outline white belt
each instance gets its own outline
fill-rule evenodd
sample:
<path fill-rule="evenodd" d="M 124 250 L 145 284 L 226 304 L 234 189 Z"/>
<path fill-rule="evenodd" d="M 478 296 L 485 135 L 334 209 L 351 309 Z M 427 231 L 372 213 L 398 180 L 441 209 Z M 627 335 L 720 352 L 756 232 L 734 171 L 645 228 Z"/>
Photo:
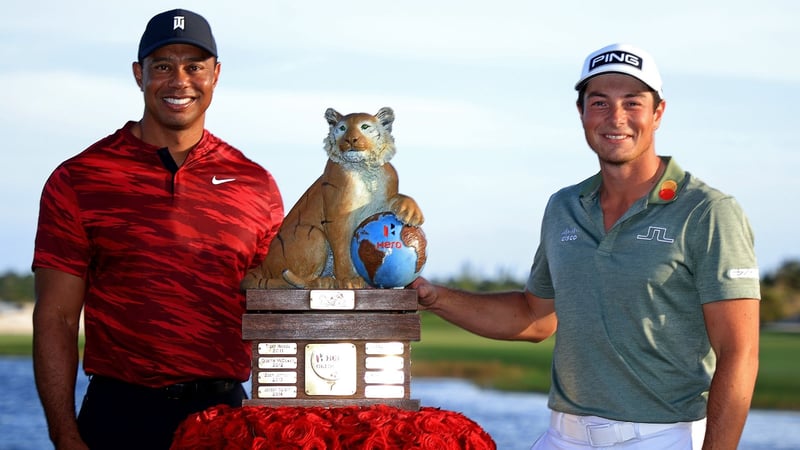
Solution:
<path fill-rule="evenodd" d="M 655 434 L 669 429 L 686 425 L 686 423 L 641 423 L 613 421 L 593 416 L 580 416 L 562 413 L 553 411 L 551 415 L 551 428 L 558 432 L 563 436 L 586 443 L 594 447 L 604 447 Z"/>

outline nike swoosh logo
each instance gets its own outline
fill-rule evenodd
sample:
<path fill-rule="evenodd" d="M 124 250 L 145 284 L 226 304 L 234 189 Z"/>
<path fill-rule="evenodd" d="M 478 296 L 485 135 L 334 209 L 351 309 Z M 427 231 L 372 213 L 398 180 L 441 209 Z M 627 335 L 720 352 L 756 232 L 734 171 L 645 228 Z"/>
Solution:
<path fill-rule="evenodd" d="M 212 179 L 212 184 L 217 185 L 235 181 L 235 178 L 218 178 L 214 175 Z"/>

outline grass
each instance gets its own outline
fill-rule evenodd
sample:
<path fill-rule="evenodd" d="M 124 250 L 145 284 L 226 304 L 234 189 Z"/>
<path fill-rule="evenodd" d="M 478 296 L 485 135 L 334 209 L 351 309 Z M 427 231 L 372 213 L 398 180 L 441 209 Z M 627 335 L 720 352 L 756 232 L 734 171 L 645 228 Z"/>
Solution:
<path fill-rule="evenodd" d="M 32 336 L 25 334 L 7 334 L 3 335 L 0 335 L 0 355 L 11 356 L 30 356 L 32 353 Z"/>
<path fill-rule="evenodd" d="M 412 375 L 416 377 L 454 377 L 468 379 L 485 388 L 512 391 L 548 392 L 550 383 L 550 366 L 553 344 L 553 339 L 538 344 L 489 340 L 464 331 L 431 314 L 422 312 L 422 341 L 412 343 Z M 800 357 L 800 333 L 762 332 L 761 337 L 760 364 L 753 402 L 753 408 L 768 409 L 800 410 Z M 32 351 L 30 335 L 0 335 L 0 355 L 30 356 Z"/>
<path fill-rule="evenodd" d="M 29 334 L 0 334 L 0 355 L 5 356 L 21 356 L 30 357 L 32 354 L 32 336 Z M 82 349 L 84 341 L 84 337 L 80 334 L 79 339 L 79 344 Z"/>
<path fill-rule="evenodd" d="M 540 344 L 488 340 L 464 331 L 431 314 L 422 313 L 422 340 L 412 344 L 412 375 L 420 377 L 438 376 L 466 378 L 484 387 L 502 390 L 547 392 L 550 384 L 550 366 L 553 344 L 552 338 Z M 800 354 L 800 333 L 763 332 L 761 336 L 759 372 L 752 407 L 762 409 L 800 410 L 800 359 L 796 355 Z"/>
<path fill-rule="evenodd" d="M 422 338 L 420 342 L 412 343 L 412 375 L 419 377 L 453 377 L 469 379 L 483 387 L 502 390 L 547 392 L 550 384 L 550 363 L 553 346 L 552 339 L 539 344 L 516 342 L 497 341 L 483 338 L 460 329 L 429 313 L 422 313 Z"/>
<path fill-rule="evenodd" d="M 800 333 L 763 332 L 761 336 L 759 373 L 755 388 L 754 407 L 765 408 L 800 410 L 800 360 L 797 356 L 800 352 Z"/>

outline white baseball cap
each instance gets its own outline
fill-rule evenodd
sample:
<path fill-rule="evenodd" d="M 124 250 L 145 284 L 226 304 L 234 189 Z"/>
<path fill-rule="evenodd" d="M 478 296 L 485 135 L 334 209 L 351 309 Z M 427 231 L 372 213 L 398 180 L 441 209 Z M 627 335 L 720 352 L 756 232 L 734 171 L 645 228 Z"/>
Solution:
<path fill-rule="evenodd" d="M 627 44 L 615 43 L 602 48 L 590 54 L 585 60 L 580 78 L 574 88 L 579 91 L 591 77 L 605 73 L 621 73 L 635 77 L 652 89 L 663 99 L 663 89 L 661 77 L 654 60 L 650 54 L 640 48 Z"/>

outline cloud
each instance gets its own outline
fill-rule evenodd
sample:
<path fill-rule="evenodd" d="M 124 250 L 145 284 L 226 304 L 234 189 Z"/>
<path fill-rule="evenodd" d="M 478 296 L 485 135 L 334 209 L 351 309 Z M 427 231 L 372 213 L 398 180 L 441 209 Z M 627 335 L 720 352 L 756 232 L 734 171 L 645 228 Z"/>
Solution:
<path fill-rule="evenodd" d="M 394 108 L 401 190 L 419 199 L 428 219 L 431 270 L 455 271 L 468 259 L 491 270 L 498 265 L 527 269 L 538 237 L 538 218 L 550 193 L 598 170 L 580 132 L 571 87 L 586 53 L 612 41 L 629 41 L 648 49 L 657 58 L 667 84 L 668 111 L 658 139 L 659 150 L 674 155 L 684 167 L 740 199 L 752 218 L 765 260 L 774 261 L 797 246 L 788 209 L 776 198 L 796 185 L 790 169 L 794 160 L 793 113 L 800 77 L 800 60 L 794 58 L 800 11 L 793 0 L 762 2 L 677 0 L 646 11 L 635 0 L 621 0 L 612 9 L 602 2 L 566 2 L 419 0 L 379 4 L 356 0 L 306 3 L 201 0 L 190 6 L 210 19 L 220 48 L 223 72 L 207 122 L 207 128 L 274 172 L 289 206 L 320 172 L 325 161 L 321 142 L 327 131 L 323 110 L 374 112 L 385 105 Z M 32 242 L 38 196 L 45 178 L 57 164 L 142 113 L 141 96 L 129 71 L 145 21 L 166 7 L 157 0 L 123 4 L 94 0 L 77 3 L 36 0 L 6 4 L 0 19 L 0 82 L 4 88 L 0 125 L 5 145 L 0 164 L 12 168 L 0 182 L 5 222 L 0 249 L 19 249 L 15 242 Z M 30 258 L 27 250 L 22 256 L 6 252 L 0 266 Z M 770 176 L 748 172 L 763 167 L 770 168 Z"/>

